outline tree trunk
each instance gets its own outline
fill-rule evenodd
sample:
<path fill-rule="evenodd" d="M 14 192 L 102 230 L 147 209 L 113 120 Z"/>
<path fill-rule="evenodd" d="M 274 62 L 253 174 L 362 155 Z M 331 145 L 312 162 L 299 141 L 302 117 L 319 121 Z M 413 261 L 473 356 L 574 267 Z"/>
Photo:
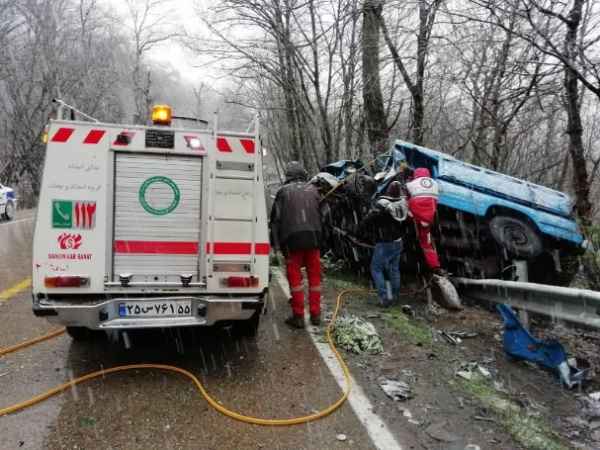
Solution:
<path fill-rule="evenodd" d="M 415 144 L 422 145 L 424 136 L 424 83 L 425 71 L 427 59 L 429 38 L 436 11 L 432 6 L 431 16 L 431 25 L 429 16 L 430 12 L 429 6 L 423 0 L 419 0 L 419 31 L 417 41 L 417 62 L 416 81 L 414 87 L 411 91 L 413 99 L 413 140 Z"/>
<path fill-rule="evenodd" d="M 309 0 L 309 8 L 312 37 L 312 54 L 313 58 L 312 75 L 312 80 L 320 116 L 320 135 L 324 153 L 324 161 L 328 163 L 333 160 L 333 139 L 330 120 L 328 114 L 328 104 L 329 92 L 324 100 L 323 96 L 321 82 L 321 68 L 319 62 L 319 34 L 317 30 L 316 8 L 313 0 Z M 331 73 L 328 74 L 327 86 L 331 84 Z M 318 161 L 319 167 L 322 161 Z"/>
<path fill-rule="evenodd" d="M 294 50 L 290 41 L 289 22 L 289 10 L 285 16 L 277 2 L 274 13 L 274 26 L 278 36 L 277 43 L 277 56 L 282 72 L 282 88 L 284 100 L 286 117 L 286 139 L 289 150 L 288 156 L 293 160 L 300 161 L 301 155 L 298 132 L 297 113 L 296 109 L 295 94 L 296 82 L 293 69 L 292 57 L 290 52 Z"/>
<path fill-rule="evenodd" d="M 383 153 L 386 149 L 386 139 L 387 127 L 380 80 L 379 42 L 380 38 L 379 17 L 384 6 L 380 0 L 365 0 L 363 7 L 362 52 L 362 68 L 364 121 L 370 146 L 374 154 Z"/>
<path fill-rule="evenodd" d="M 419 145 L 423 144 L 424 136 L 424 119 L 425 115 L 424 104 L 424 87 L 425 73 L 432 29 L 435 22 L 435 17 L 438 9 L 443 0 L 435 0 L 430 4 L 424 0 L 419 0 L 419 29 L 417 39 L 416 76 L 414 82 L 411 77 L 396 47 L 393 42 L 384 20 L 381 14 L 381 7 L 377 18 L 380 26 L 383 32 L 385 41 L 395 63 L 399 70 L 412 97 L 412 121 L 411 125 L 413 142 Z M 365 33 L 363 25 L 363 35 Z"/>
<path fill-rule="evenodd" d="M 355 0 L 352 4 L 350 41 L 347 48 L 349 52 L 347 59 L 344 54 L 345 46 L 340 44 L 340 57 L 343 76 L 343 85 L 344 87 L 342 99 L 342 112 L 344 127 L 344 146 L 338 154 L 337 159 L 346 158 L 353 154 L 354 144 L 354 116 L 355 78 L 355 68 L 357 63 L 358 45 L 356 41 L 357 31 L 357 24 L 359 17 Z"/>
<path fill-rule="evenodd" d="M 587 226 L 591 225 L 592 206 L 589 199 L 590 195 L 590 186 L 582 136 L 583 130 L 581 116 L 577 73 L 573 69 L 577 56 L 577 37 L 582 15 L 582 7 L 586 0 L 575 0 L 567 20 L 567 32 L 565 38 L 565 50 L 566 58 L 571 64 L 565 66 L 565 76 L 564 80 L 566 109 L 568 118 L 567 133 L 569 137 L 568 149 L 573 165 L 573 184 L 576 200 L 575 206 L 577 214 L 581 221 L 582 225 Z"/>

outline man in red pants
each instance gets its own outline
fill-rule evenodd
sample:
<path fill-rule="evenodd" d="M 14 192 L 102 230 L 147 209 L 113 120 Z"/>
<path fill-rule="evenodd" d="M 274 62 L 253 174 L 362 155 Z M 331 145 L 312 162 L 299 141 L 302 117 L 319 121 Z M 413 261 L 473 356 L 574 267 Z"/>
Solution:
<path fill-rule="evenodd" d="M 320 211 L 320 197 L 317 187 L 307 182 L 307 173 L 300 163 L 291 161 L 286 168 L 286 182 L 278 191 L 272 208 L 270 222 L 273 247 L 282 251 L 286 258 L 287 276 L 292 296 L 291 300 L 292 314 L 285 323 L 295 328 L 304 328 L 304 294 L 302 286 L 302 279 L 301 268 L 306 267 L 309 285 L 309 304 L 311 325 L 320 326 L 321 275 L 320 254 L 320 246 L 322 230 Z"/>
<path fill-rule="evenodd" d="M 438 254 L 433 245 L 431 234 L 431 226 L 434 220 L 436 211 L 439 192 L 437 182 L 430 177 L 430 171 L 426 168 L 415 168 L 413 180 L 405 184 L 409 194 L 409 200 L 408 204 L 410 213 L 416 226 L 419 242 L 424 254 L 425 261 L 427 265 L 433 272 L 437 272 L 441 270 Z"/>

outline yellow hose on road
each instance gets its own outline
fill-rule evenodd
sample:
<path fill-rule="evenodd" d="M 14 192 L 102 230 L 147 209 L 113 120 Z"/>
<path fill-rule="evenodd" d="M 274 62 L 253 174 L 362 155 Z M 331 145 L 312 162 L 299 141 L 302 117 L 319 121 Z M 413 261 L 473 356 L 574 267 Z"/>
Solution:
<path fill-rule="evenodd" d="M 60 335 L 64 333 L 67 330 L 63 327 L 54 331 L 47 333 L 49 334 L 43 335 L 38 337 L 6 348 L 0 349 L 0 357 L 8 354 L 13 353 L 28 347 L 47 340 L 51 339 Z"/>
<path fill-rule="evenodd" d="M 331 331 L 343 302 L 343 297 L 348 293 L 365 292 L 361 289 L 343 290 L 337 297 L 335 310 L 331 320 L 326 329 L 326 333 L 328 344 L 335 355 L 343 371 L 346 385 L 342 395 L 338 400 L 323 410 L 313 414 L 296 418 L 280 419 L 267 419 L 247 416 L 231 410 L 221 405 L 210 395 L 196 376 L 187 370 L 175 366 L 159 364 L 134 364 L 114 367 L 93 372 L 82 376 L 51 389 L 46 392 L 19 403 L 0 409 L 0 417 L 22 410 L 48 399 L 78 384 L 114 373 L 132 370 L 160 370 L 174 372 L 185 376 L 191 380 L 209 405 L 219 412 L 233 419 L 246 423 L 265 426 L 287 426 L 301 424 L 317 420 L 327 416 L 339 408 L 348 398 L 351 388 L 351 381 L 349 369 L 336 348 L 331 335 Z M 17 351 L 40 342 L 51 339 L 65 332 L 63 328 L 45 335 L 5 349 L 0 349 L 0 357 Z"/>

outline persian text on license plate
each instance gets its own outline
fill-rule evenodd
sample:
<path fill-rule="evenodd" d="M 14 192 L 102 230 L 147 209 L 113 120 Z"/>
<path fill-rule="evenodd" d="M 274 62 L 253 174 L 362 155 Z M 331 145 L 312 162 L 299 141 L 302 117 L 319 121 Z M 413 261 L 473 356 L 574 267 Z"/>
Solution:
<path fill-rule="evenodd" d="M 119 303 L 119 317 L 132 317 L 130 316 L 142 317 L 191 316 L 191 300 L 173 300 L 171 301 L 155 301 L 133 302 Z"/>

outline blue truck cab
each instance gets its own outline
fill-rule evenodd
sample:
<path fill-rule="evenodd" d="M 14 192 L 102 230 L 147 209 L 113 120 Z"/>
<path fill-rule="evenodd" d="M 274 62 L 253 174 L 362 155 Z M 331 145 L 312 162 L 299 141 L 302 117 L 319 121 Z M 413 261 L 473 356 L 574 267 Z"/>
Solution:
<path fill-rule="evenodd" d="M 439 184 L 440 192 L 438 207 L 437 245 L 450 270 L 466 276 L 487 277 L 501 275 L 514 259 L 528 260 L 530 280 L 540 282 L 555 282 L 559 284 L 568 284 L 578 268 L 577 255 L 581 254 L 584 238 L 573 215 L 573 203 L 568 194 L 461 161 L 449 155 L 404 141 L 396 140 L 386 165 L 389 173 L 393 173 L 403 164 L 412 169 L 426 166 Z"/>

